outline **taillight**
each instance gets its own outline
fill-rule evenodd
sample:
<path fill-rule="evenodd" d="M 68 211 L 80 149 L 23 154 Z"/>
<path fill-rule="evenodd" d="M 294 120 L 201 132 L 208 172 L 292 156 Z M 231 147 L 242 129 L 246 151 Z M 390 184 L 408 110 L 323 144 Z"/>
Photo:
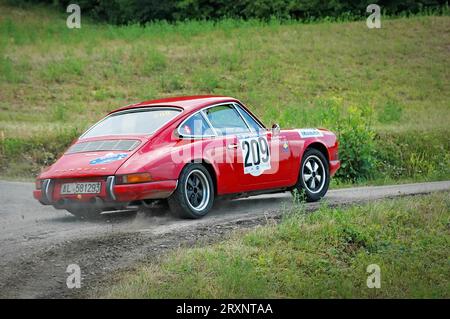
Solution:
<path fill-rule="evenodd" d="M 35 181 L 35 186 L 36 190 L 41 190 L 42 186 L 42 181 L 38 179 Z"/>
<path fill-rule="evenodd" d="M 137 174 L 118 175 L 116 179 L 116 184 L 128 184 L 139 183 L 150 182 L 152 181 L 151 176 L 149 173 L 135 173 Z"/>

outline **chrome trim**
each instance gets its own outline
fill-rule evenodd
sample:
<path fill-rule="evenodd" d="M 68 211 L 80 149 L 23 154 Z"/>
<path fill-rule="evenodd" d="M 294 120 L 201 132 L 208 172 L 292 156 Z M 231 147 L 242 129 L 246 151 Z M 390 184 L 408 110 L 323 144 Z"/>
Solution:
<path fill-rule="evenodd" d="M 253 132 L 252 130 L 239 111 L 235 106 L 237 102 L 231 101 L 229 102 L 223 102 L 216 104 L 211 105 L 204 107 L 198 111 L 197 111 L 186 118 L 177 128 L 177 134 L 182 138 L 187 138 L 189 139 L 214 137 L 218 137 L 219 135 L 205 113 L 205 110 L 215 107 L 220 106 L 227 105 L 234 109 L 243 120 L 247 127 L 249 131 L 249 132 Z M 194 116 L 199 113 L 203 116 L 203 117 L 207 123 L 210 128 L 212 129 L 215 134 L 216 135 L 205 135 L 201 136 L 197 135 L 185 135 L 181 134 L 179 130 L 181 126 L 193 116 Z M 248 132 L 242 132 L 244 133 L 238 133 L 240 134 L 244 134 Z M 260 125 L 260 124 L 257 120 L 256 122 Z"/>
<path fill-rule="evenodd" d="M 217 137 L 218 135 L 216 131 L 212 126 L 210 122 L 207 118 L 203 112 L 203 110 L 199 110 L 189 116 L 179 124 L 176 130 L 178 135 L 182 138 L 191 139 L 199 139 L 211 137 Z M 183 134 L 180 132 L 180 128 L 189 120 L 194 116 L 198 114 L 200 114 L 204 120 L 205 120 L 209 127 L 214 133 L 216 135 L 207 134 L 209 135 L 187 135 Z"/>
<path fill-rule="evenodd" d="M 215 136 L 219 136 L 219 135 L 216 130 L 212 124 L 204 111 L 204 109 L 203 109 L 201 110 L 200 111 L 200 112 L 202 116 L 205 120 L 210 128 L 211 128 L 215 135 Z"/>
<path fill-rule="evenodd" d="M 232 102 L 236 105 L 240 107 L 237 108 L 239 111 L 242 110 L 250 117 L 256 122 L 261 129 L 266 130 L 267 128 L 254 116 L 247 111 L 241 104 L 237 102 Z M 245 118 L 244 119 L 245 121 Z"/>
<path fill-rule="evenodd" d="M 236 105 L 236 103 L 233 103 L 233 107 L 239 115 L 246 125 L 247 127 L 250 131 L 250 132 L 254 132 L 254 131 L 247 121 L 242 114 L 239 109 Z"/>
<path fill-rule="evenodd" d="M 42 192 L 43 197 L 43 201 L 48 204 L 51 204 L 52 200 L 52 193 L 53 189 L 52 180 L 50 179 L 46 179 L 42 181 L 42 186 L 43 194 Z"/>
<path fill-rule="evenodd" d="M 162 106 L 148 107 L 143 106 L 145 107 L 139 107 L 126 109 L 121 111 L 113 112 L 94 124 L 79 137 L 79 139 L 81 139 L 90 131 L 96 126 L 110 117 L 122 114 L 131 113 L 132 113 L 161 110 L 162 109 L 167 110 L 167 109 L 179 111 L 180 114 L 184 111 L 181 108 L 168 106 L 166 107 Z M 155 134 L 157 132 L 168 123 L 176 118 L 179 114 L 174 117 L 165 123 L 157 129 L 152 133 L 144 134 L 135 134 L 138 135 L 146 136 Z M 107 136 L 121 136 L 125 134 L 123 134 L 110 134 Z M 105 135 L 101 135 L 99 136 L 94 136 L 97 137 L 103 136 Z"/>
<path fill-rule="evenodd" d="M 184 110 L 178 107 L 168 106 L 162 106 L 164 105 L 159 106 L 149 107 L 152 105 L 144 105 L 139 107 L 126 109 L 124 110 L 114 112 L 108 115 L 107 117 L 114 115 L 121 114 L 129 113 L 142 112 L 158 110 L 165 110 L 169 109 L 179 111 L 181 114 Z"/>
<path fill-rule="evenodd" d="M 234 103 L 236 102 L 225 102 L 227 103 L 223 103 L 206 107 L 202 109 L 203 112 L 208 109 L 211 108 L 225 105 L 228 106 L 229 106 L 237 112 L 237 111 L 234 106 Z M 242 134 L 247 134 L 253 132 L 247 127 L 248 131 L 249 132 L 245 132 L 235 133 L 227 135 L 228 136 L 237 135 L 235 136 Z M 237 116 L 242 118 L 238 112 Z M 247 126 L 247 125 L 245 121 L 244 120 L 244 124 Z M 207 116 L 205 113 L 205 117 L 207 118 Z M 214 127 L 212 124 L 211 122 L 212 127 Z M 209 119 L 208 120 L 209 122 Z M 215 131 L 215 128 L 214 129 Z"/>
<path fill-rule="evenodd" d="M 114 193 L 113 188 L 115 180 L 115 176 L 108 176 L 106 182 L 106 190 L 108 195 L 112 200 L 116 200 L 117 199 Z"/>
<path fill-rule="evenodd" d="M 176 185 L 174 189 L 167 197 L 171 196 L 176 190 L 177 189 L 179 180 L 177 178 L 176 183 Z"/>

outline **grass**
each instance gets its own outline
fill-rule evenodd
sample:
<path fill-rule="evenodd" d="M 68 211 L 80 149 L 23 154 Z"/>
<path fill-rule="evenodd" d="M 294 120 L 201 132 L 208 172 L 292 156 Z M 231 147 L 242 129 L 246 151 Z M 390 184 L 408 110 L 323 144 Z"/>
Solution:
<path fill-rule="evenodd" d="M 373 125 L 377 133 L 421 135 L 425 133 L 441 131 L 448 135 L 450 88 L 449 32 L 450 16 L 421 16 L 382 20 L 382 28 L 369 30 L 364 21 L 344 22 L 321 22 L 306 24 L 295 21 L 281 22 L 274 20 L 268 22 L 227 20 L 217 22 L 193 21 L 171 25 L 163 22 L 150 24 L 144 28 L 136 25 L 118 26 L 91 23 L 87 18 L 82 18 L 82 28 L 70 30 L 66 26 L 65 15 L 40 6 L 13 7 L 0 0 L 0 129 L 5 139 L 20 139 L 26 144 L 39 137 L 56 134 L 62 131 L 81 132 L 109 111 L 120 106 L 147 99 L 168 96 L 214 93 L 238 97 L 268 125 L 277 122 L 283 127 L 307 127 L 324 125 L 323 115 L 337 99 L 341 102 L 343 108 L 364 105 L 374 109 Z M 25 172 L 13 169 L 8 162 L 23 159 L 7 158 L 2 154 L 2 176 L 32 175 L 37 172 L 29 169 Z"/>
<path fill-rule="evenodd" d="M 346 208 L 330 208 L 325 205 L 316 212 L 306 215 L 301 206 L 294 209 L 279 224 L 266 226 L 247 232 L 234 234 L 231 239 L 210 246 L 177 250 L 156 263 L 143 265 L 133 272 L 122 275 L 112 287 L 108 287 L 98 296 L 113 298 L 356 298 L 450 298 L 450 292 L 450 248 L 449 224 L 450 220 L 450 192 L 377 202 Z M 365 269 L 372 264 L 380 265 L 381 272 L 381 289 L 369 289 L 366 284 L 368 274 Z"/>
<path fill-rule="evenodd" d="M 364 22 L 303 24 L 293 22 L 282 24 L 275 22 L 240 22 L 228 20 L 215 24 L 208 22 L 191 22 L 174 25 L 159 23 L 145 27 L 133 26 L 122 27 L 94 24 L 84 20 L 80 30 L 66 29 L 64 16 L 38 6 L 23 9 L 0 4 L 0 33 L 3 44 L 1 54 L 2 123 L 12 121 L 19 124 L 24 122 L 22 113 L 27 110 L 51 114 L 55 106 L 61 103 L 80 106 L 68 111 L 69 125 L 73 126 L 90 124 L 108 111 L 123 104 L 161 96 L 206 93 L 237 95 L 269 123 L 278 121 L 285 126 L 306 126 L 320 124 L 320 117 L 315 115 L 317 109 L 326 108 L 330 98 L 339 97 L 348 105 L 372 104 L 379 114 L 378 129 L 395 131 L 416 128 L 430 129 L 447 127 L 449 116 L 449 73 L 448 50 L 450 17 L 446 16 L 431 16 L 386 20 L 381 30 L 368 30 Z M 28 136 L 26 131 L 11 126 L 3 128 L 7 136 Z M 52 116 L 41 116 L 32 126 L 51 121 Z"/>

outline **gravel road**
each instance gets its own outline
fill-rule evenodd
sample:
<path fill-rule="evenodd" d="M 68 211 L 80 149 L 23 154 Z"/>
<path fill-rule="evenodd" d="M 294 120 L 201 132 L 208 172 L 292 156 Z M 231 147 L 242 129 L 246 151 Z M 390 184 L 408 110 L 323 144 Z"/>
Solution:
<path fill-rule="evenodd" d="M 231 201 L 220 201 L 209 215 L 199 220 L 181 220 L 173 218 L 167 214 L 166 208 L 161 207 L 145 212 L 122 212 L 105 214 L 99 221 L 80 221 L 63 211 L 40 205 L 31 195 L 34 184 L 28 183 L 0 181 L 0 261 L 0 298 L 62 298 L 87 296 L 91 290 L 104 283 L 116 271 L 131 268 L 139 261 L 156 258 L 168 250 L 181 246 L 190 246 L 213 242 L 224 238 L 234 229 L 249 228 L 279 219 L 284 207 L 288 208 L 293 204 L 289 193 L 266 195 Z M 421 194 L 450 189 L 450 181 L 331 190 L 324 199 L 331 205 L 342 205 L 365 202 L 385 198 Z M 78 264 L 82 272 L 82 288 L 70 290 L 66 285 L 66 269 L 69 264 Z M 307 204 L 307 210 L 314 210 L 318 203 Z"/>

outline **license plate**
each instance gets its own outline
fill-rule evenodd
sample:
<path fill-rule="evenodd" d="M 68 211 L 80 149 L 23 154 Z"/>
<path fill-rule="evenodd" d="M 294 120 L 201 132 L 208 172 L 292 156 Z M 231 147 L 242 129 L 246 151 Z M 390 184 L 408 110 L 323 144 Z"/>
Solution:
<path fill-rule="evenodd" d="M 95 194 L 100 193 L 101 189 L 101 182 L 86 182 L 84 183 L 67 183 L 62 185 L 60 194 Z"/>

